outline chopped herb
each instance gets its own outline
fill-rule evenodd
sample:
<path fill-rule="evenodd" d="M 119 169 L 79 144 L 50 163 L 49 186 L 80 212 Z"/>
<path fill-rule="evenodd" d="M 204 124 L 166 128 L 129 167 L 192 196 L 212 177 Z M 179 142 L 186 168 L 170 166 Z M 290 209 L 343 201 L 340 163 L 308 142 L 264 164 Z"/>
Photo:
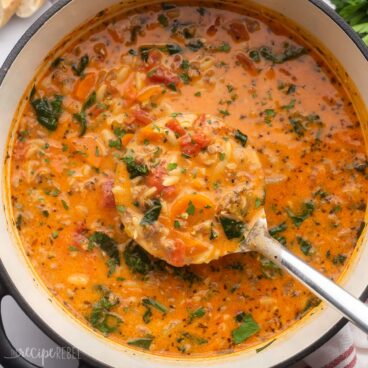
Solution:
<path fill-rule="evenodd" d="M 64 58 L 60 57 L 58 57 L 52 61 L 51 66 L 52 69 L 56 69 L 61 63 L 62 62 L 64 61 Z"/>
<path fill-rule="evenodd" d="M 59 234 L 58 231 L 53 231 L 51 234 L 52 238 L 54 239 L 58 238 Z"/>
<path fill-rule="evenodd" d="M 154 267 L 150 257 L 145 250 L 138 245 L 132 240 L 126 247 L 123 254 L 126 264 L 132 272 L 137 273 L 144 275 L 151 271 Z"/>
<path fill-rule="evenodd" d="M 146 298 L 142 299 L 142 304 L 145 306 L 149 306 L 154 308 L 163 314 L 165 314 L 168 312 L 168 308 L 162 304 L 158 302 L 154 299 L 150 298 Z"/>
<path fill-rule="evenodd" d="M 126 207 L 123 205 L 117 205 L 116 208 L 119 213 L 125 213 L 126 211 Z"/>
<path fill-rule="evenodd" d="M 142 46 L 139 48 L 139 52 L 142 60 L 146 62 L 148 61 L 148 56 L 150 51 L 156 49 L 169 54 L 170 55 L 176 54 L 182 52 L 182 48 L 177 44 L 167 44 L 163 46 L 154 46 L 156 45 L 150 46 Z"/>
<path fill-rule="evenodd" d="M 22 226 L 23 220 L 23 218 L 21 214 L 20 213 L 17 217 L 16 222 L 16 228 L 20 231 Z"/>
<path fill-rule="evenodd" d="M 261 256 L 260 261 L 262 274 L 267 278 L 269 279 L 273 279 L 277 276 L 282 274 L 282 271 L 280 267 L 276 265 L 276 264 L 265 257 Z"/>
<path fill-rule="evenodd" d="M 165 15 L 161 14 L 158 16 L 158 20 L 160 24 L 164 27 L 167 27 L 169 24 L 168 18 Z"/>
<path fill-rule="evenodd" d="M 286 211 L 288 215 L 296 227 L 299 228 L 303 222 L 305 220 L 312 215 L 312 214 L 314 210 L 314 204 L 311 202 L 304 202 L 303 205 L 302 212 L 299 214 L 294 214 L 292 210 L 286 207 Z"/>
<path fill-rule="evenodd" d="M 206 12 L 206 9 L 202 7 L 200 7 L 196 9 L 198 13 L 202 16 L 204 16 Z"/>
<path fill-rule="evenodd" d="M 192 202 L 191 200 L 188 204 L 188 206 L 186 210 L 186 213 L 189 215 L 194 215 L 195 211 L 195 207 L 193 203 Z"/>
<path fill-rule="evenodd" d="M 272 118 L 276 116 L 276 113 L 274 109 L 267 109 L 265 110 L 264 111 L 264 115 L 265 115 L 264 119 L 265 123 L 269 125 L 270 123 L 271 125 Z"/>
<path fill-rule="evenodd" d="M 174 220 L 174 228 L 179 229 L 181 228 L 181 225 L 179 221 L 178 220 Z"/>
<path fill-rule="evenodd" d="M 200 318 L 204 316 L 206 312 L 205 308 L 201 307 L 197 309 L 191 312 L 190 311 L 189 318 L 189 323 L 192 323 L 194 319 Z"/>
<path fill-rule="evenodd" d="M 170 90 L 175 91 L 177 91 L 177 88 L 175 83 L 168 83 L 167 86 Z"/>
<path fill-rule="evenodd" d="M 148 173 L 148 169 L 146 165 L 144 164 L 139 164 L 139 163 L 135 161 L 134 157 L 130 156 L 126 156 L 122 158 L 124 159 L 123 160 L 126 165 L 128 173 L 129 173 L 130 179 L 134 179 L 135 177 L 147 175 Z"/>
<path fill-rule="evenodd" d="M 121 138 L 126 134 L 126 131 L 124 129 L 117 127 L 113 129 L 113 131 L 116 137 Z"/>
<path fill-rule="evenodd" d="M 145 311 L 142 317 L 143 321 L 147 324 L 151 322 L 152 314 L 153 316 L 152 311 L 152 309 L 148 306 L 145 305 L 146 310 Z"/>
<path fill-rule="evenodd" d="M 287 44 L 284 45 L 284 49 L 282 53 L 278 54 L 274 54 L 271 49 L 270 47 L 261 47 L 259 50 L 261 56 L 265 59 L 271 61 L 276 64 L 280 64 L 285 62 L 291 60 L 295 59 L 305 54 L 308 51 L 303 47 L 298 47 L 287 43 Z"/>
<path fill-rule="evenodd" d="M 115 140 L 110 139 L 108 143 L 109 143 L 109 147 L 111 148 L 115 148 L 119 150 L 123 149 L 122 148 L 122 144 L 120 138 Z"/>
<path fill-rule="evenodd" d="M 312 254 L 314 251 L 314 249 L 311 243 L 303 238 L 299 236 L 298 235 L 297 240 L 299 244 L 300 248 L 304 255 L 308 256 Z"/>
<path fill-rule="evenodd" d="M 54 189 L 49 189 L 45 190 L 45 194 L 53 197 L 57 197 L 60 193 L 61 191 L 57 188 L 52 188 Z"/>
<path fill-rule="evenodd" d="M 189 73 L 183 73 L 179 75 L 181 76 L 180 77 L 184 84 L 189 84 L 191 80 L 191 79 L 188 74 Z"/>
<path fill-rule="evenodd" d="M 116 242 L 110 237 L 106 234 L 102 232 L 96 231 L 89 238 L 89 247 L 93 248 L 94 245 L 98 245 L 102 251 L 104 251 L 110 259 L 108 265 L 110 270 L 114 270 L 116 265 L 120 265 L 120 256 L 118 248 Z M 109 272 L 109 276 L 110 276 L 112 272 Z"/>
<path fill-rule="evenodd" d="M 231 46 L 226 42 L 223 42 L 217 49 L 217 51 L 222 52 L 226 52 L 226 53 L 230 51 L 231 50 Z"/>
<path fill-rule="evenodd" d="M 222 114 L 225 118 L 225 116 L 229 116 L 230 114 L 228 110 L 226 110 L 222 109 L 221 111 L 221 109 L 219 110 L 220 114 Z"/>
<path fill-rule="evenodd" d="M 213 224 L 211 224 L 210 233 L 209 239 L 212 240 L 216 240 L 214 239 L 218 238 L 218 234 L 215 230 L 213 226 Z"/>
<path fill-rule="evenodd" d="M 238 221 L 232 218 L 225 216 L 221 216 L 220 218 L 220 222 L 223 228 L 224 232 L 226 236 L 229 240 L 236 238 L 241 238 L 243 235 L 245 228 L 245 223 L 242 221 Z"/>
<path fill-rule="evenodd" d="M 260 55 L 258 50 L 253 50 L 249 52 L 249 56 L 253 61 L 258 63 L 261 60 Z"/>
<path fill-rule="evenodd" d="M 81 57 L 79 62 L 77 66 L 76 65 L 72 65 L 72 69 L 74 74 L 77 76 L 83 76 L 85 70 L 89 63 L 89 56 L 86 54 Z"/>
<path fill-rule="evenodd" d="M 46 128 L 51 131 L 55 131 L 57 127 L 59 119 L 62 113 L 62 105 L 63 97 L 59 95 L 55 95 L 54 99 L 49 99 L 45 97 L 36 99 L 33 98 L 36 92 L 35 88 L 33 87 L 30 97 L 30 102 L 36 114 L 37 120 L 40 124 Z"/>
<path fill-rule="evenodd" d="M 300 137 L 302 137 L 304 134 L 306 130 L 306 129 L 303 124 L 301 119 L 297 117 L 289 117 L 289 121 L 291 125 L 294 132 Z"/>
<path fill-rule="evenodd" d="M 208 343 L 208 340 L 199 336 L 192 334 L 188 332 L 184 332 L 181 334 L 181 338 L 178 339 L 178 342 L 180 342 L 184 339 L 188 340 L 193 343 L 197 345 L 202 345 Z"/>
<path fill-rule="evenodd" d="M 286 110 L 290 110 L 294 108 L 295 106 L 295 104 L 296 100 L 294 99 L 292 99 L 289 104 L 282 106 L 282 109 Z"/>
<path fill-rule="evenodd" d="M 106 335 L 110 333 L 115 331 L 119 326 L 122 321 L 121 318 L 116 315 L 111 313 L 111 309 L 119 304 L 119 299 L 107 289 L 100 286 L 99 290 L 104 293 L 100 300 L 93 304 L 92 310 L 91 314 L 87 318 L 93 327 L 97 329 Z"/>
<path fill-rule="evenodd" d="M 181 64 L 181 66 L 180 64 L 181 69 L 186 70 L 188 70 L 190 66 L 189 60 L 185 59 L 184 59 Z"/>
<path fill-rule="evenodd" d="M 202 92 L 198 91 L 194 94 L 196 97 L 201 97 L 201 93 Z"/>
<path fill-rule="evenodd" d="M 240 144 L 244 147 L 246 146 L 248 138 L 248 136 L 243 133 L 239 130 L 236 130 L 234 136 L 236 140 L 240 142 Z"/>
<path fill-rule="evenodd" d="M 49 217 L 49 212 L 47 210 L 43 210 L 42 213 L 43 216 L 47 218 Z"/>
<path fill-rule="evenodd" d="M 153 201 L 152 199 L 152 204 L 150 208 L 145 213 L 140 223 L 140 225 L 148 225 L 154 223 L 158 219 L 162 208 L 161 203 L 159 199 L 154 199 Z"/>
<path fill-rule="evenodd" d="M 195 52 L 202 48 L 204 45 L 204 44 L 201 40 L 197 39 L 196 40 L 192 40 L 188 43 L 186 45 L 191 51 Z"/>
<path fill-rule="evenodd" d="M 287 224 L 288 223 L 284 222 L 279 225 L 271 228 L 269 230 L 269 234 L 273 237 L 281 232 L 284 232 L 287 228 Z"/>
<path fill-rule="evenodd" d="M 72 252 L 76 252 L 79 251 L 77 247 L 73 246 L 69 246 L 68 250 Z"/>
<path fill-rule="evenodd" d="M 258 332 L 259 332 L 260 328 L 256 321 L 253 319 L 252 315 L 248 314 L 244 314 L 242 318 L 242 320 L 240 326 L 232 331 L 232 337 L 233 341 L 235 344 L 239 344 L 243 342 L 250 337 Z"/>
<path fill-rule="evenodd" d="M 177 163 L 168 163 L 167 168 L 168 171 L 171 171 L 176 169 L 177 167 Z"/>
<path fill-rule="evenodd" d="M 147 350 L 149 350 L 152 342 L 153 341 L 153 337 L 146 337 L 144 338 L 140 338 L 132 339 L 127 341 L 128 344 L 134 346 Z"/>
<path fill-rule="evenodd" d="M 334 263 L 332 264 L 339 265 L 337 264 L 343 265 L 345 262 L 347 258 L 347 256 L 340 254 L 339 254 L 335 256 L 332 261 Z"/>
<path fill-rule="evenodd" d="M 255 208 L 258 208 L 262 206 L 264 201 L 263 198 L 256 198 L 254 205 Z"/>
<path fill-rule="evenodd" d="M 78 113 L 73 114 L 73 118 L 80 124 L 81 128 L 79 136 L 83 136 L 85 134 L 87 127 L 87 120 L 86 111 L 93 106 L 96 102 L 96 93 L 94 90 L 89 96 L 83 105 L 81 111 Z"/>
<path fill-rule="evenodd" d="M 65 210 L 69 210 L 69 207 L 65 200 L 62 199 L 61 202 Z"/>

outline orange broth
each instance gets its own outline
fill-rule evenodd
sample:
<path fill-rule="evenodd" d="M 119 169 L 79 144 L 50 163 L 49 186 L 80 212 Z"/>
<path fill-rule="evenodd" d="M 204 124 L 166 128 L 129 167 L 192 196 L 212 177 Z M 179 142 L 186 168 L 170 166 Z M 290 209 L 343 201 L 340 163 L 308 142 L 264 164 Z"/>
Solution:
<path fill-rule="evenodd" d="M 297 255 L 336 281 L 348 262 L 363 226 L 367 194 L 367 165 L 363 135 L 351 98 L 323 57 L 294 30 L 292 25 L 283 25 L 260 12 L 214 6 L 178 5 L 165 4 L 139 8 L 98 23 L 81 37 L 73 36 L 66 49 L 56 51 L 57 56 L 38 78 L 21 114 L 11 155 L 11 200 L 15 223 L 30 262 L 50 292 L 84 323 L 119 343 L 171 356 L 208 355 L 245 349 L 270 340 L 302 318 L 319 301 L 295 280 L 259 254 L 251 253 L 227 256 L 211 263 L 176 268 L 151 257 L 126 236 L 112 192 L 116 165 L 122 162 L 125 150 L 134 132 L 156 119 L 178 112 L 206 113 L 220 116 L 231 127 L 244 133 L 261 158 L 267 185 L 265 204 L 271 234 Z"/>

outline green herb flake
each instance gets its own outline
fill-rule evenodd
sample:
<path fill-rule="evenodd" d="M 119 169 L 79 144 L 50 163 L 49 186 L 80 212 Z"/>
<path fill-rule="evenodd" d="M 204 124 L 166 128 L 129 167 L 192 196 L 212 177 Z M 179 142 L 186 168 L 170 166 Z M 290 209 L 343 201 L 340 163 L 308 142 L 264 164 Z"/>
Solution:
<path fill-rule="evenodd" d="M 65 210 L 69 210 L 69 207 L 65 200 L 62 199 L 61 202 Z"/>
<path fill-rule="evenodd" d="M 168 312 L 168 308 L 156 300 L 152 298 L 143 298 L 142 300 L 142 304 L 145 306 L 149 306 L 154 308 L 160 312 L 160 313 L 165 314 Z"/>
<path fill-rule="evenodd" d="M 242 319 L 240 326 L 232 331 L 232 339 L 235 344 L 239 344 L 243 342 L 249 338 L 250 337 L 259 332 L 260 328 L 256 321 L 253 319 L 252 315 L 248 314 L 245 314 Z"/>
<path fill-rule="evenodd" d="M 206 313 L 206 312 L 205 308 L 201 307 L 195 310 L 190 312 L 189 315 L 189 323 L 192 323 L 194 319 L 195 319 L 203 317 Z"/>
<path fill-rule="evenodd" d="M 148 174 L 148 168 L 145 164 L 141 164 L 135 161 L 134 157 L 130 156 L 124 156 L 123 159 L 130 177 L 130 179 L 134 179 L 136 177 L 140 176 L 144 176 Z"/>
<path fill-rule="evenodd" d="M 177 167 L 177 163 L 168 163 L 167 168 L 168 171 L 172 171 L 176 169 Z"/>
<path fill-rule="evenodd" d="M 307 201 L 309 202 L 304 202 L 303 205 L 302 210 L 300 214 L 295 214 L 291 209 L 287 208 L 286 207 L 286 211 L 288 215 L 296 227 L 299 228 L 304 221 L 312 215 L 314 210 L 314 206 L 313 202 Z"/>
<path fill-rule="evenodd" d="M 151 206 L 145 213 L 140 223 L 140 225 L 148 225 L 152 224 L 158 220 L 161 210 L 162 206 L 160 200 L 158 199 L 154 199 Z"/>
<path fill-rule="evenodd" d="M 297 237 L 297 241 L 299 245 L 300 249 L 304 255 L 308 256 L 314 253 L 314 249 L 311 243 L 305 239 L 299 236 Z"/>
<path fill-rule="evenodd" d="M 248 140 L 248 136 L 243 133 L 238 129 L 237 131 L 236 129 L 234 136 L 237 141 L 244 147 L 246 146 Z"/>
<path fill-rule="evenodd" d="M 236 238 L 241 238 L 243 235 L 245 228 L 245 223 L 242 221 L 238 221 L 234 219 L 227 216 L 220 216 L 220 222 L 223 228 L 224 232 L 226 236 L 229 240 Z"/>
<path fill-rule="evenodd" d="M 144 338 L 140 338 L 132 339 L 127 341 L 128 345 L 136 346 L 137 347 L 147 350 L 149 350 L 153 340 L 153 337 L 146 337 Z"/>
<path fill-rule="evenodd" d="M 188 206 L 186 210 L 186 213 L 189 215 L 194 215 L 195 213 L 195 207 L 193 203 L 192 202 L 191 200 L 188 204 Z"/>
<path fill-rule="evenodd" d="M 83 76 L 84 74 L 84 72 L 89 63 L 89 56 L 86 54 L 80 58 L 78 65 L 72 65 L 72 69 L 74 74 L 77 76 Z"/>
<path fill-rule="evenodd" d="M 169 24 L 168 18 L 163 14 L 160 14 L 158 17 L 158 21 L 163 27 L 167 27 Z"/>

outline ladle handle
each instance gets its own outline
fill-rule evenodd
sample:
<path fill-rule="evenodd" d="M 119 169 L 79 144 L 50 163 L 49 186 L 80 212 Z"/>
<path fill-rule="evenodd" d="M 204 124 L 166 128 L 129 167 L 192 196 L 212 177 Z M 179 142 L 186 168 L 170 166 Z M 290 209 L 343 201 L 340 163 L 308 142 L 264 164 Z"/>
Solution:
<path fill-rule="evenodd" d="M 291 253 L 277 241 L 269 235 L 265 223 L 259 222 L 253 230 L 252 239 L 248 245 L 253 249 L 261 253 L 268 258 L 285 269 L 310 289 L 314 293 L 329 303 L 344 315 L 350 321 L 367 334 L 368 334 L 368 308 L 365 304 L 319 272 Z"/>

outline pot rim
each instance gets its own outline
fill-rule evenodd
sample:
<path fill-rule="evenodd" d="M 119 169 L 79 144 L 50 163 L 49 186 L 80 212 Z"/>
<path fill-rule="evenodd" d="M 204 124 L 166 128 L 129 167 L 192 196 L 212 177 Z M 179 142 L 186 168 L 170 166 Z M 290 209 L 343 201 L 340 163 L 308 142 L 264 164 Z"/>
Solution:
<path fill-rule="evenodd" d="M 73 347 L 70 343 L 63 338 L 50 327 L 46 323 L 43 319 L 39 317 L 35 311 L 20 293 L 10 277 L 3 264 L 0 258 L 0 283 L 4 285 L 9 295 L 12 296 L 17 303 L 28 317 L 50 338 L 59 345 L 64 348 L 68 346 Z M 16 58 L 23 48 L 41 27 L 54 15 L 73 0 L 59 0 L 42 14 L 25 32 L 17 42 L 8 55 L 0 69 L 0 87 L 7 74 Z M 368 62 L 368 48 L 354 30 L 333 9 L 321 0 L 307 0 L 314 6 L 331 19 L 350 39 Z M 298 352 L 291 357 L 273 366 L 275 368 L 287 367 L 299 361 L 303 358 L 316 350 L 336 334 L 349 321 L 343 317 L 323 335 L 313 343 L 306 348 Z M 89 364 L 100 367 L 109 367 L 108 365 L 96 360 L 84 352 L 78 349 L 81 360 Z M 368 298 L 368 284 L 359 299 L 363 301 Z"/>

